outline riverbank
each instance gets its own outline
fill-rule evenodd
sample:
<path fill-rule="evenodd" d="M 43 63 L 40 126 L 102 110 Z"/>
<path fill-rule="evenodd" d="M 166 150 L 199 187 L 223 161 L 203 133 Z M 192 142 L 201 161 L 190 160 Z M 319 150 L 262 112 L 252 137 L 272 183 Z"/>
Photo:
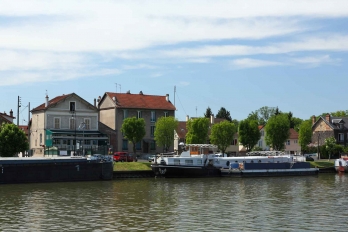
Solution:
<path fill-rule="evenodd" d="M 121 178 L 144 178 L 153 177 L 155 176 L 151 169 L 151 163 L 145 160 L 141 160 L 137 162 L 114 162 L 114 172 L 113 176 L 114 179 Z M 319 173 L 336 173 L 334 166 L 334 162 L 333 160 L 327 161 L 329 160 L 321 160 L 319 161 L 307 161 L 310 163 L 311 167 L 318 167 L 319 169 Z"/>

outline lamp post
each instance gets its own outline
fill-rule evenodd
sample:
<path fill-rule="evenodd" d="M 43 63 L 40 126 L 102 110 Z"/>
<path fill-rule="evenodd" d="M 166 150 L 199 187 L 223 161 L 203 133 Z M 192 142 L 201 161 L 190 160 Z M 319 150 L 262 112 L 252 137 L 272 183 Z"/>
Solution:
<path fill-rule="evenodd" d="M 317 148 L 318 160 L 320 160 L 320 132 L 318 132 L 318 144 Z"/>
<path fill-rule="evenodd" d="M 74 146 L 73 144 L 74 148 L 74 152 L 73 154 L 75 157 L 76 153 L 76 112 L 74 109 L 72 112 L 71 110 L 73 122 L 74 132 Z"/>
<path fill-rule="evenodd" d="M 81 122 L 78 129 L 81 130 L 82 128 L 83 132 L 83 139 L 81 144 L 82 150 L 82 154 L 84 157 L 84 132 L 86 125 L 86 123 L 85 122 Z"/>

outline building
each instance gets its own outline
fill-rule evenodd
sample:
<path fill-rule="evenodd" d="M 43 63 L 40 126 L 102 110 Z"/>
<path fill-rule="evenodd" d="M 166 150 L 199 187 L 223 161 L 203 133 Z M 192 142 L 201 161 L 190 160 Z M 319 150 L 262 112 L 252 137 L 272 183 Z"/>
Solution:
<path fill-rule="evenodd" d="M 16 118 L 13 116 L 13 112 L 11 108 L 10 115 L 8 115 L 5 111 L 4 113 L 0 113 L 0 126 L 3 123 L 13 123 L 13 120 Z"/>
<path fill-rule="evenodd" d="M 43 156 L 45 152 L 50 151 L 57 150 L 56 154 L 63 155 L 71 155 L 75 154 L 82 155 L 89 154 L 94 151 L 99 153 L 99 150 L 107 150 L 106 146 L 108 145 L 109 138 L 98 131 L 98 109 L 74 93 L 70 94 L 58 96 L 50 100 L 46 94 L 45 102 L 32 110 L 32 115 L 30 131 L 30 146 L 33 156 Z"/>
<path fill-rule="evenodd" d="M 299 134 L 292 128 L 290 128 L 290 135 L 288 139 L 285 144 L 285 148 L 284 151 L 286 154 L 299 155 L 301 154 L 301 148 L 299 142 L 298 144 L 298 140 Z"/>
<path fill-rule="evenodd" d="M 163 148 L 156 146 L 156 143 L 154 139 L 155 124 L 158 118 L 171 116 L 175 117 L 175 108 L 169 99 L 169 94 L 163 96 L 149 95 L 145 95 L 141 90 L 139 94 L 132 94 L 128 91 L 127 93 L 118 93 L 106 92 L 103 96 L 98 99 L 98 105 L 100 122 L 103 126 L 100 127 L 102 132 L 108 134 L 110 138 L 110 144 L 114 151 L 120 151 L 133 152 L 132 147 L 127 139 L 121 134 L 121 129 L 124 119 L 131 117 L 143 118 L 145 120 L 146 128 L 146 134 L 142 141 L 136 144 L 136 153 L 154 153 L 163 152 Z M 173 146 L 170 150 L 174 150 Z"/>
<path fill-rule="evenodd" d="M 325 117 L 321 116 L 318 117 L 318 119 L 314 116 L 312 116 L 312 145 L 315 146 L 320 146 L 324 144 L 325 144 L 325 139 L 330 137 L 334 137 L 336 139 L 336 143 L 345 146 L 348 144 L 348 117 L 333 117 L 329 114 L 326 114 Z"/>
<path fill-rule="evenodd" d="M 258 142 L 257 146 L 261 148 L 264 151 L 269 151 L 270 149 L 269 144 L 268 146 L 265 139 L 266 135 L 265 126 L 263 125 L 259 125 L 260 136 L 261 136 Z"/>

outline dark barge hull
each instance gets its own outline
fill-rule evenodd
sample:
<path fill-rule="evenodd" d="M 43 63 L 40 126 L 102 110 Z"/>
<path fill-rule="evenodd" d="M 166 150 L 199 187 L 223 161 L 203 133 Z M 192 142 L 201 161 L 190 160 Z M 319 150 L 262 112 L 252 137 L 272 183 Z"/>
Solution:
<path fill-rule="evenodd" d="M 195 166 L 184 166 L 168 165 L 152 164 L 151 166 L 155 176 L 160 177 L 169 177 L 173 178 L 178 177 L 215 177 L 220 176 L 220 169 L 216 168 L 212 166 L 197 167 Z"/>
<path fill-rule="evenodd" d="M 315 168 L 310 168 L 310 164 L 305 162 L 300 162 L 296 163 L 244 163 L 244 169 L 221 169 L 221 176 L 234 177 L 267 177 L 288 176 L 303 176 L 316 175 L 319 173 L 319 169 Z"/>
<path fill-rule="evenodd" d="M 84 158 L 60 159 L 32 159 L 29 158 L 25 159 L 0 159 L 0 184 L 27 183 L 54 182 L 86 181 L 109 180 L 113 179 L 113 167 L 112 162 L 99 162 L 92 160 L 88 160 Z"/>

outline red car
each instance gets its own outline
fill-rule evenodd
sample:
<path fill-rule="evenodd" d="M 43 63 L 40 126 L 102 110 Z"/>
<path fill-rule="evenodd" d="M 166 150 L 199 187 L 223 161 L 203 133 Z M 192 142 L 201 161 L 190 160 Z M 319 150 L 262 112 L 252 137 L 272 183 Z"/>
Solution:
<path fill-rule="evenodd" d="M 116 162 L 133 162 L 133 158 L 132 155 L 128 154 L 130 153 L 124 152 L 114 152 L 113 159 Z"/>

